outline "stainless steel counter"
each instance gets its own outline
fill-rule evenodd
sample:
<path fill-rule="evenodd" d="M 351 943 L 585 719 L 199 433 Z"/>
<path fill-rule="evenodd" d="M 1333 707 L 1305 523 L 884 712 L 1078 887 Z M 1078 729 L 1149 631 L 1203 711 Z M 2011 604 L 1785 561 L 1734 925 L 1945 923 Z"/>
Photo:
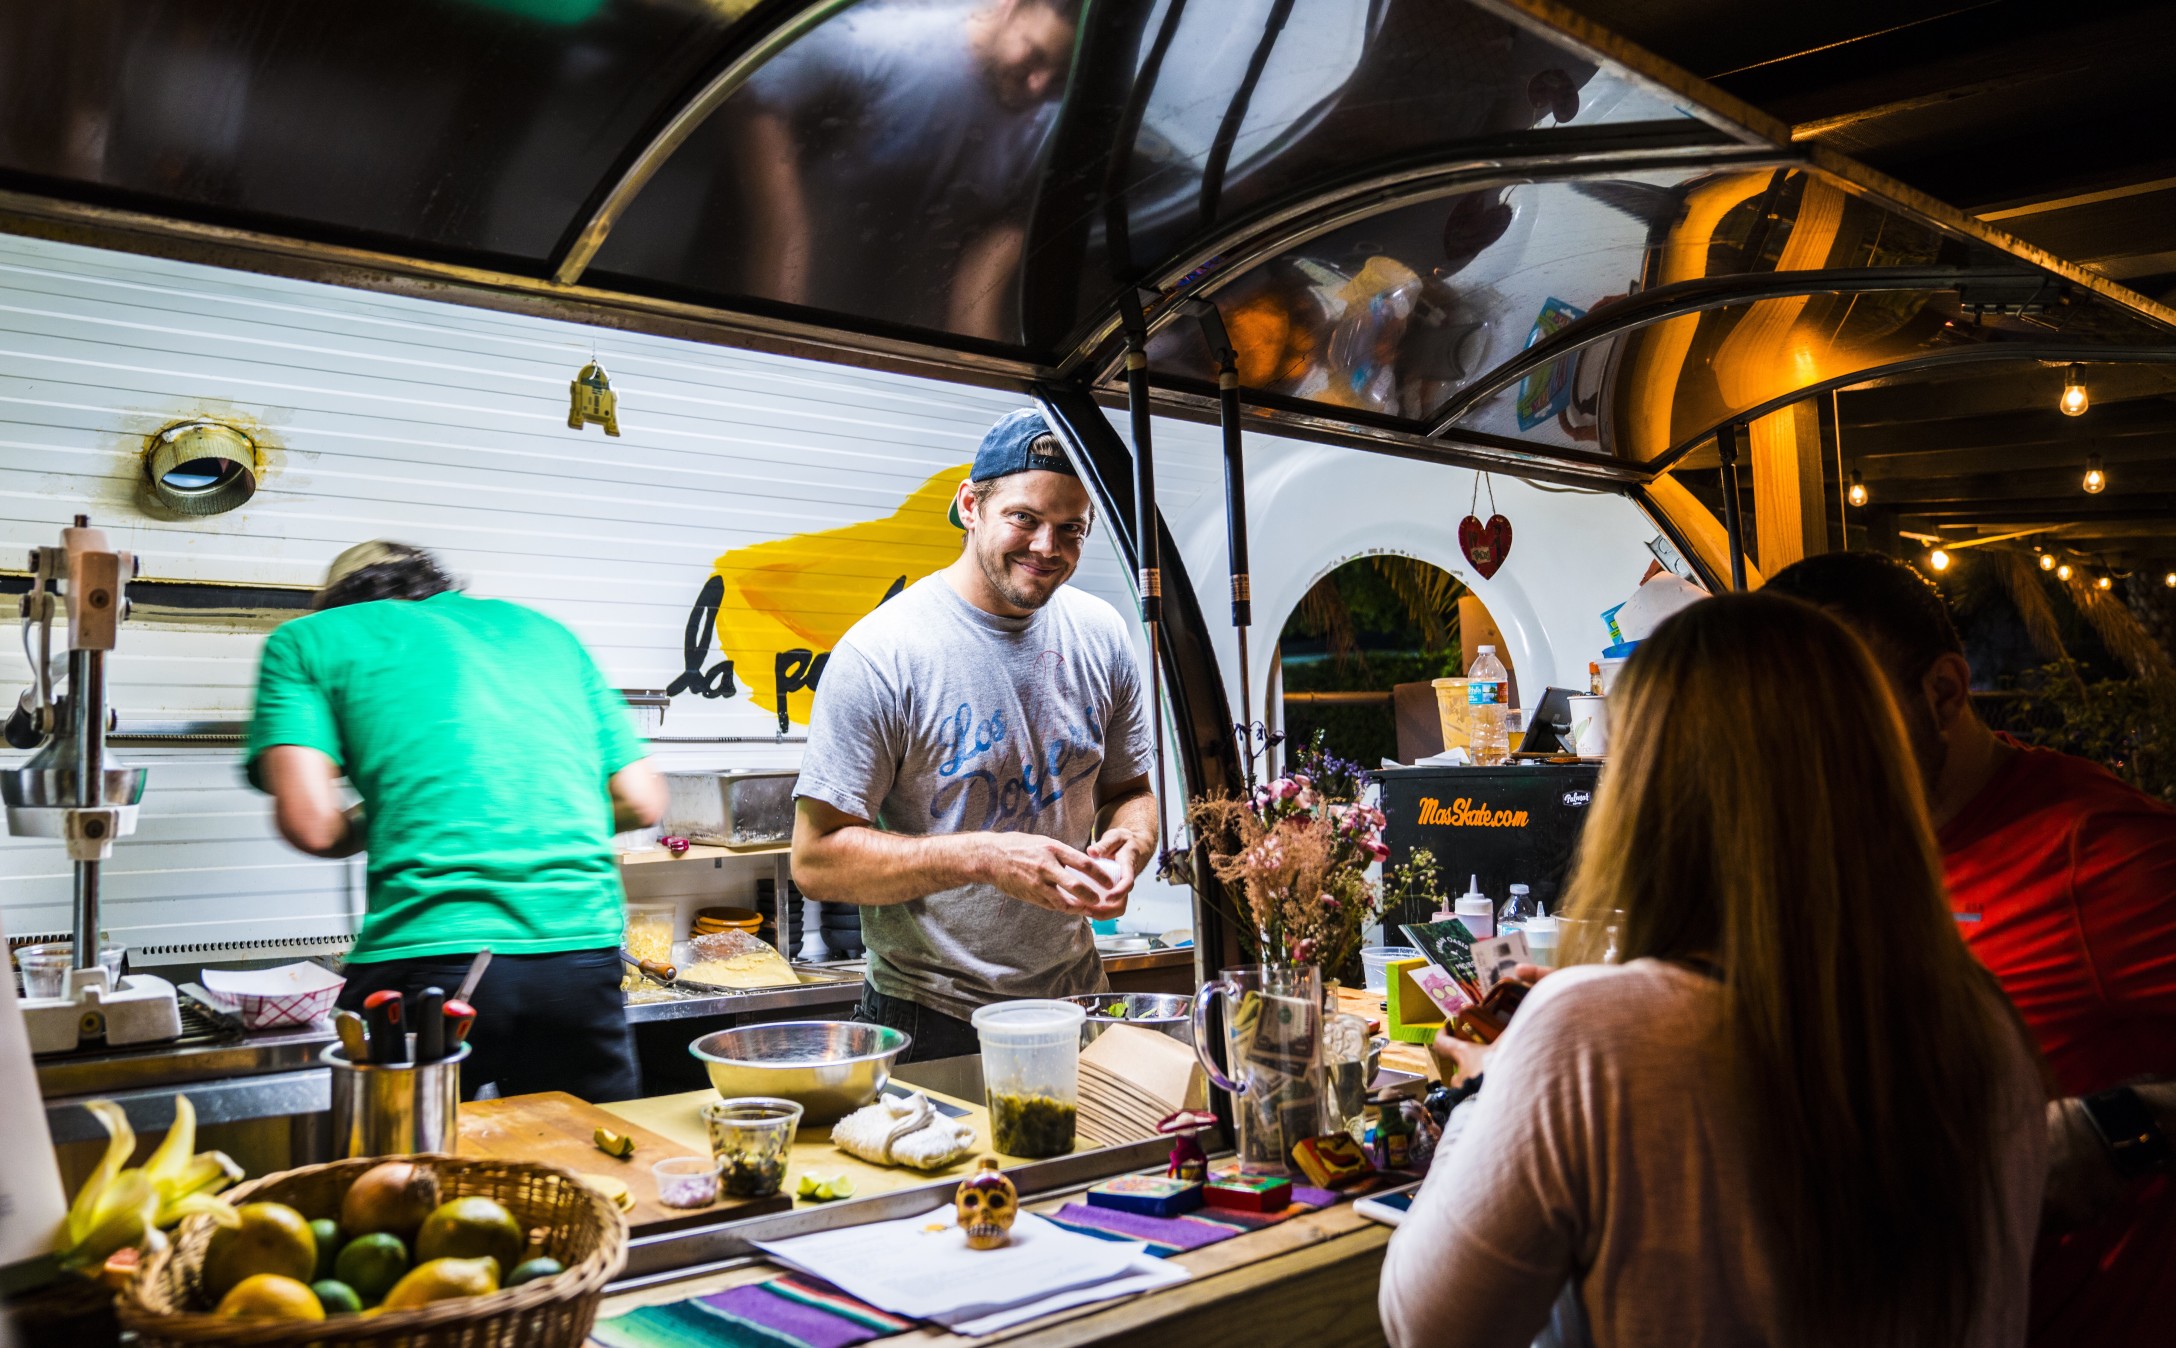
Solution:
<path fill-rule="evenodd" d="M 630 1001 L 625 1011 L 630 1024 L 637 1024 L 727 1016 L 735 1017 L 786 1012 L 806 1016 L 828 1009 L 837 1009 L 842 1017 L 859 1001 L 863 985 L 861 970 L 812 966 L 798 969 L 805 981 L 797 986 L 704 995 L 673 993 L 660 989 L 643 1000 Z"/>
<path fill-rule="evenodd" d="M 317 1056 L 333 1037 L 321 1026 L 208 1042 L 199 1039 L 173 1044 L 40 1059 L 35 1070 L 56 1146 L 102 1144 L 105 1133 L 82 1103 L 97 1097 L 116 1101 L 141 1137 L 154 1138 L 171 1126 L 176 1092 L 188 1094 L 208 1135 L 202 1146 L 227 1146 L 239 1156 L 253 1150 L 251 1171 L 319 1158 L 311 1153 L 323 1146 L 322 1117 L 329 1108 L 330 1081 Z M 863 984 L 859 965 L 803 967 L 800 986 L 704 996 L 676 996 L 630 1003 L 626 1015 L 632 1025 L 724 1019 L 732 1021 L 845 1018 L 859 999 Z M 1161 970 L 1168 978 L 1191 966 L 1192 950 L 1160 950 L 1105 960 L 1107 971 L 1126 978 Z M 249 1143 L 222 1141 L 247 1131 Z"/>

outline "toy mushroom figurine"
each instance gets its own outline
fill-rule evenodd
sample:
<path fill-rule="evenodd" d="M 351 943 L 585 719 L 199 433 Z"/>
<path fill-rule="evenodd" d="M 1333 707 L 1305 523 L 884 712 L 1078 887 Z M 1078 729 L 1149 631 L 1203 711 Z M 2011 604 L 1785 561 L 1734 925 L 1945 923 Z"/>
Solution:
<path fill-rule="evenodd" d="M 1207 1156 L 1196 1135 L 1204 1129 L 1216 1126 L 1217 1120 L 1213 1114 L 1199 1111 L 1178 1111 L 1161 1120 L 1156 1127 L 1159 1133 L 1174 1138 L 1167 1167 L 1167 1177 L 1191 1183 L 1204 1182 L 1207 1176 Z"/>
<path fill-rule="evenodd" d="M 966 1243 L 971 1250 L 990 1250 L 1005 1247 L 1017 1215 L 1017 1194 L 1013 1182 L 1003 1174 L 996 1157 L 986 1156 L 980 1160 L 978 1171 L 960 1184 L 955 1199 L 957 1224 L 966 1234 Z"/>

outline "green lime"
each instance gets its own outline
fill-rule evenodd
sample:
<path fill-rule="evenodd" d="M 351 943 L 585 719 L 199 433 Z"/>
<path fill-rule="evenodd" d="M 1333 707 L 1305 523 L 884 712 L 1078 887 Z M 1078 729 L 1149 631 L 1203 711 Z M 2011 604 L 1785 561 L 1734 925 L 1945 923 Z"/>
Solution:
<path fill-rule="evenodd" d="M 381 1301 L 409 1270 L 409 1256 L 405 1245 L 398 1237 L 387 1233 L 373 1233 L 357 1237 L 340 1250 L 335 1267 L 335 1276 L 354 1290 L 365 1305 L 374 1305 Z"/>
<path fill-rule="evenodd" d="M 355 1290 L 344 1282 L 331 1279 L 322 1279 L 310 1285 L 327 1315 L 358 1314 L 363 1310 L 362 1302 Z"/>
<path fill-rule="evenodd" d="M 337 1223 L 329 1219 L 317 1219 L 309 1223 L 316 1245 L 316 1257 L 315 1278 L 320 1281 L 333 1279 L 335 1262 L 341 1246 L 341 1233 Z"/>
<path fill-rule="evenodd" d="M 537 1279 L 555 1276 L 565 1271 L 564 1265 L 558 1260 L 547 1257 L 539 1257 L 525 1261 L 514 1268 L 503 1284 L 504 1287 L 514 1287 Z"/>

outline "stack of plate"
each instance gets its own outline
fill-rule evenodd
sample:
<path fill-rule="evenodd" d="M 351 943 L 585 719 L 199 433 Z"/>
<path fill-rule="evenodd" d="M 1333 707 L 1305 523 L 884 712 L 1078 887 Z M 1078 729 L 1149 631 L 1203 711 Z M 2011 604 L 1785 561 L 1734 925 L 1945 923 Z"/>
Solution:
<path fill-rule="evenodd" d="M 1192 1047 L 1162 1033 L 1121 1023 L 1114 1024 L 1080 1052 L 1077 1132 L 1086 1144 L 1110 1146 L 1154 1137 L 1158 1122 L 1179 1110 L 1199 1110 L 1206 1107 L 1206 1083 Z"/>
<path fill-rule="evenodd" d="M 753 935 L 757 934 L 763 920 L 757 910 L 741 907 L 711 907 L 698 910 L 695 914 L 692 935 L 716 934 L 729 930 L 740 930 Z"/>

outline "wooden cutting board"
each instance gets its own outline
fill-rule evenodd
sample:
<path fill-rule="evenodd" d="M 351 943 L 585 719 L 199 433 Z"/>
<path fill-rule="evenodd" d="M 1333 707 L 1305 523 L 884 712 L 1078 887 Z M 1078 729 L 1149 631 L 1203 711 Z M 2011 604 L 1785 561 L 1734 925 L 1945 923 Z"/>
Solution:
<path fill-rule="evenodd" d="M 721 1219 L 761 1215 L 791 1209 L 793 1199 L 785 1193 L 762 1199 L 727 1198 L 703 1209 L 675 1209 L 659 1204 L 651 1167 L 656 1161 L 678 1156 L 703 1154 L 560 1091 L 467 1102 L 459 1107 L 459 1154 L 551 1165 L 575 1172 L 610 1176 L 627 1185 L 635 1204 L 627 1214 L 632 1234 L 643 1235 L 708 1223 Z M 600 1126 L 630 1137 L 636 1145 L 631 1157 L 621 1161 L 595 1147 L 593 1133 Z"/>

